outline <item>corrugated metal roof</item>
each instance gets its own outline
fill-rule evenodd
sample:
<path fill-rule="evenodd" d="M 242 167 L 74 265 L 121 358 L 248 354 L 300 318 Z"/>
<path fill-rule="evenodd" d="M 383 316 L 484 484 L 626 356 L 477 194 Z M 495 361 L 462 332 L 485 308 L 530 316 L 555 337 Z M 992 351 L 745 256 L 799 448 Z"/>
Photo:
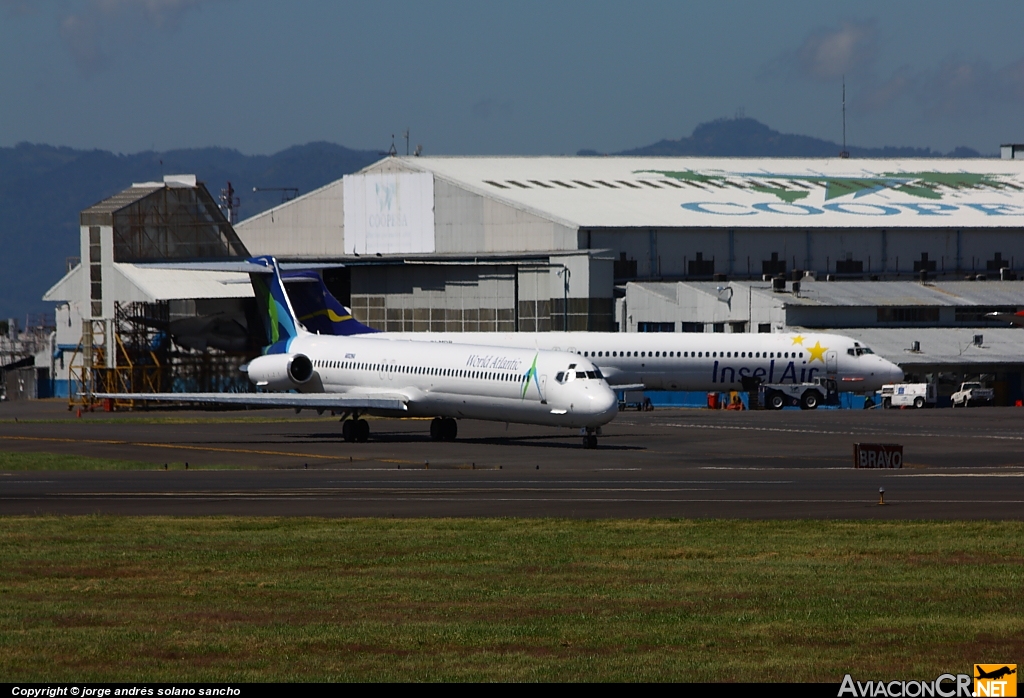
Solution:
<path fill-rule="evenodd" d="M 249 276 L 245 273 L 153 268 L 145 265 L 125 263 L 114 263 L 114 267 L 147 296 L 154 301 L 178 299 L 235 298 L 253 297 Z"/>
<path fill-rule="evenodd" d="M 1024 364 L 1024 330 L 1017 328 L 942 328 L 848 329 L 844 328 L 833 332 L 851 337 L 870 347 L 875 353 L 902 366 L 923 365 L 947 365 Z M 980 346 L 973 344 L 975 335 L 981 335 L 984 339 Z M 910 351 L 914 341 L 920 342 L 920 352 Z"/>
<path fill-rule="evenodd" d="M 550 219 L 582 227 L 656 226 L 661 227 L 911 227 L 915 228 L 1020 226 L 1024 220 L 1024 160 L 900 160 L 711 158 L 550 157 L 402 157 L 401 165 L 420 170 Z"/>
<path fill-rule="evenodd" d="M 772 292 L 768 283 L 754 284 L 754 292 L 769 295 L 784 305 L 863 307 L 894 306 L 1024 306 L 1024 281 L 958 282 L 939 282 L 923 284 L 907 281 L 837 281 L 833 282 L 813 281 L 804 279 L 799 295 L 788 293 L 783 294 Z"/>
<path fill-rule="evenodd" d="M 82 211 L 80 217 L 81 225 L 108 225 L 113 213 L 133 204 L 157 190 L 162 189 L 164 185 L 157 183 L 148 183 L 141 185 L 134 185 Z"/>

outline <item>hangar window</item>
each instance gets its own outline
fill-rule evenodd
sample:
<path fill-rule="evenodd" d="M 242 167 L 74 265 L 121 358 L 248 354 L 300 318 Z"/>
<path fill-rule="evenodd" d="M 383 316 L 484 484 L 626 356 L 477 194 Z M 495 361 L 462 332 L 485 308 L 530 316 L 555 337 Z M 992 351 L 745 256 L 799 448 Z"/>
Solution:
<path fill-rule="evenodd" d="M 682 188 L 678 184 L 669 180 L 660 180 L 661 183 L 669 186 L 675 188 Z"/>
<path fill-rule="evenodd" d="M 582 186 L 589 189 L 595 189 L 598 188 L 589 183 L 579 180 L 573 180 L 573 182 Z"/>
<path fill-rule="evenodd" d="M 495 181 L 489 180 L 485 180 L 485 183 L 489 184 L 497 188 L 504 189 L 508 189 L 508 187 Z"/>
<path fill-rule="evenodd" d="M 540 187 L 549 189 L 554 188 L 550 185 L 545 183 L 537 180 L 527 180 L 531 183 Z"/>
<path fill-rule="evenodd" d="M 602 180 L 594 180 L 596 181 L 600 184 L 606 187 L 613 189 L 619 188 L 610 183 Z"/>
<path fill-rule="evenodd" d="M 901 322 L 906 323 L 939 322 L 939 307 L 880 307 L 876 310 L 878 323 L 890 323 Z"/>
<path fill-rule="evenodd" d="M 660 189 L 660 187 L 648 180 L 640 180 L 640 182 L 652 188 L 656 189 Z"/>
<path fill-rule="evenodd" d="M 557 180 L 552 180 L 554 183 L 565 188 L 570 189 L 575 189 L 572 186 L 564 182 Z"/>
<path fill-rule="evenodd" d="M 616 180 L 617 182 L 622 184 L 630 188 L 635 189 L 640 189 L 640 187 L 630 182 L 622 180 Z"/>
<path fill-rule="evenodd" d="M 704 190 L 705 188 L 696 182 L 689 180 L 681 180 L 686 184 L 699 189 Z"/>
<path fill-rule="evenodd" d="M 508 183 L 520 188 L 525 189 L 529 189 L 530 187 L 517 181 L 513 180 L 506 180 Z"/>

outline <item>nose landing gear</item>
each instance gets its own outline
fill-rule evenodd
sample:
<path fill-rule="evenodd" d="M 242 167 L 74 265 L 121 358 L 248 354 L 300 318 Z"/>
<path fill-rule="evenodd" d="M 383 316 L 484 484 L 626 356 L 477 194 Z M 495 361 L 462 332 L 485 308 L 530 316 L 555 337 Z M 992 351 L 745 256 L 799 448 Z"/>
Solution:
<path fill-rule="evenodd" d="M 599 428 L 586 427 L 588 428 L 583 429 L 582 444 L 585 449 L 592 449 L 597 448 L 598 441 L 597 436 L 601 433 Z"/>

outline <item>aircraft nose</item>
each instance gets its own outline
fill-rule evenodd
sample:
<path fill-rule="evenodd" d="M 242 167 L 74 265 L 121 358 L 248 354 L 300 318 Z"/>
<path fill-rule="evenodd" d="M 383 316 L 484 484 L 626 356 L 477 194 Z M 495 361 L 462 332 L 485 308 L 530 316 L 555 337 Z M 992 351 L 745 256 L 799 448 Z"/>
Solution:
<path fill-rule="evenodd" d="M 898 366 L 891 363 L 889 373 L 889 378 L 888 382 L 893 383 L 898 383 L 903 382 L 905 375 L 903 370 Z"/>
<path fill-rule="evenodd" d="M 616 393 L 606 386 L 602 386 L 601 390 L 594 391 L 591 397 L 591 405 L 593 413 L 606 421 L 610 421 L 617 413 L 618 409 L 618 401 Z"/>

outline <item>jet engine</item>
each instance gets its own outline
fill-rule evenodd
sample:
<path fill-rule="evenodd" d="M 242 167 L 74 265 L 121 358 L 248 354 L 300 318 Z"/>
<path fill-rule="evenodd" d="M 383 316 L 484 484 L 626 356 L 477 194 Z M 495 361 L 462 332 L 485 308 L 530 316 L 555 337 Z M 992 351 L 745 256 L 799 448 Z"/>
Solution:
<path fill-rule="evenodd" d="M 255 358 L 248 365 L 248 378 L 258 386 L 270 390 L 284 390 L 299 389 L 310 381 L 314 374 L 312 361 L 306 356 L 302 354 L 273 354 Z"/>

